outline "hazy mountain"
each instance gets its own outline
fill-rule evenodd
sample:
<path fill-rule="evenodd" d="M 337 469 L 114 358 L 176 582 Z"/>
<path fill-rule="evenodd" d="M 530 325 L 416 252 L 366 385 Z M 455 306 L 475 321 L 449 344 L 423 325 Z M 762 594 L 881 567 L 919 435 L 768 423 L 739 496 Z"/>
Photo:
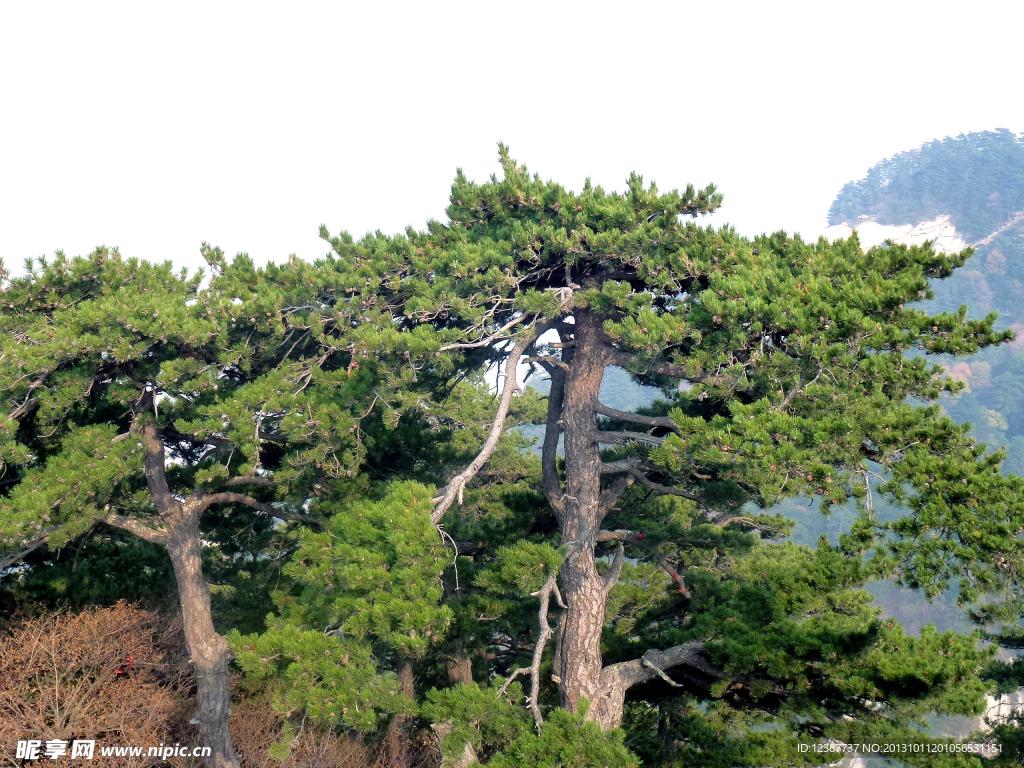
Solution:
<path fill-rule="evenodd" d="M 890 239 L 897 242 L 919 242 L 930 238 L 940 250 L 955 250 L 974 245 L 975 255 L 948 280 L 935 282 L 936 299 L 927 302 L 929 310 L 953 310 L 966 303 L 975 317 L 994 311 L 1000 314 L 999 327 L 1013 327 L 1021 337 L 1017 342 L 964 360 L 946 360 L 951 375 L 966 382 L 970 390 L 942 404 L 956 420 L 972 422 L 976 437 L 993 448 L 1005 448 L 1009 455 L 1004 469 L 1024 475 L 1024 138 L 1004 129 L 943 139 L 883 160 L 868 170 L 863 179 L 845 184 L 830 208 L 828 237 L 845 236 L 855 227 L 866 247 Z"/>

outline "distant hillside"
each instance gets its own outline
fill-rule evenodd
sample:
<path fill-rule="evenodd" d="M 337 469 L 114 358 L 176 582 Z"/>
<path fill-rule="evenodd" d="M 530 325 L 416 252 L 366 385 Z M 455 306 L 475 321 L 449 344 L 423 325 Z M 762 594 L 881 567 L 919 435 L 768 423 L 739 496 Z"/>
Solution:
<path fill-rule="evenodd" d="M 1008 449 L 1005 470 L 1024 475 L 1024 138 L 1004 129 L 943 139 L 883 160 L 868 170 L 864 178 L 844 185 L 829 210 L 830 236 L 843 236 L 852 227 L 861 232 L 864 246 L 888 239 L 907 242 L 934 239 L 938 247 L 953 249 L 973 244 L 976 254 L 952 278 L 934 283 L 935 299 L 927 302 L 931 310 L 953 310 L 965 303 L 974 317 L 998 311 L 1001 327 L 1014 327 L 1020 338 L 1015 343 L 963 360 L 946 360 L 950 373 L 966 382 L 970 390 L 942 404 L 955 419 L 973 423 L 975 436 L 990 446 Z"/>
<path fill-rule="evenodd" d="M 969 243 L 989 236 L 1024 207 L 1024 138 L 1004 129 L 931 141 L 914 150 L 900 153 L 873 166 L 861 181 L 851 181 L 844 186 L 828 211 L 829 224 L 854 223 L 867 215 L 881 224 L 914 224 L 947 215 Z"/>

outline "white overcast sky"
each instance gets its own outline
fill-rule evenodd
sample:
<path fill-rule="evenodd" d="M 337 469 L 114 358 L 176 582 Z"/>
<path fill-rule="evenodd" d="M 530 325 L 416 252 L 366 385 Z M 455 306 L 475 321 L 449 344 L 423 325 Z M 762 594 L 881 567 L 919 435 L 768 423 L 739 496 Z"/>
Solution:
<path fill-rule="evenodd" d="M 262 261 L 320 257 L 328 249 L 316 235 L 321 222 L 333 230 L 394 232 L 442 216 L 455 168 L 481 181 L 496 169 L 496 141 L 503 140 L 530 169 L 575 189 L 587 178 L 616 189 L 633 169 L 665 188 L 715 182 L 726 198 L 716 223 L 730 223 L 747 236 L 783 228 L 816 237 L 837 189 L 883 157 L 945 135 L 1002 127 L 1024 132 L 1020 53 L 1024 2 L 846 2 L 394 3 L 50 2 L 0 3 L 0 253 L 8 265 L 61 248 L 74 255 L 106 243 L 125 254 L 195 266 L 202 240 Z"/>

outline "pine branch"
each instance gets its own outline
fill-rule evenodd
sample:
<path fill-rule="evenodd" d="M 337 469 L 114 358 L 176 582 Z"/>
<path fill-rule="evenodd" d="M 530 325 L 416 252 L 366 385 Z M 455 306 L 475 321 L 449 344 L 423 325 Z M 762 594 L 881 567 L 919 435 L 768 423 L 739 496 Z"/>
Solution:
<path fill-rule="evenodd" d="M 611 444 L 631 441 L 632 440 L 648 442 L 659 445 L 665 442 L 663 438 L 653 436 L 647 433 L 627 431 L 603 431 L 597 430 L 595 433 L 595 439 L 601 444 Z"/>
<path fill-rule="evenodd" d="M 601 474 L 611 474 L 628 473 L 644 486 L 660 493 L 683 497 L 699 503 L 703 501 L 700 496 L 674 487 L 662 485 L 651 480 L 644 474 L 639 463 L 638 459 L 633 458 L 610 462 L 606 462 L 601 465 Z"/>
<path fill-rule="evenodd" d="M 32 394 L 35 390 L 44 386 L 55 369 L 44 369 L 39 376 L 28 385 L 24 401 L 19 404 L 8 414 L 8 419 L 17 420 L 27 415 L 32 408 L 36 401 Z"/>
<path fill-rule="evenodd" d="M 562 412 L 564 400 L 565 372 L 556 368 L 551 373 L 544 441 L 542 448 L 542 467 L 545 492 L 549 503 L 559 521 L 565 509 L 564 493 L 557 467 L 557 449 L 562 427 Z"/>
<path fill-rule="evenodd" d="M 275 486 L 275 481 L 268 477 L 249 475 L 251 476 L 239 476 L 230 479 L 224 484 L 228 486 L 251 485 L 257 485 L 265 487 L 271 487 Z"/>
<path fill-rule="evenodd" d="M 609 487 L 601 491 L 600 498 L 600 514 L 602 519 L 608 514 L 626 491 L 633 484 L 634 478 L 629 473 L 618 476 Z"/>
<path fill-rule="evenodd" d="M 542 356 L 533 356 L 525 358 L 525 362 L 538 364 L 544 367 L 550 373 L 556 368 L 568 373 L 569 366 L 564 362 L 558 358 L 552 356 L 544 355 Z"/>
<path fill-rule="evenodd" d="M 616 552 L 611 566 L 604 580 L 604 592 L 606 596 L 610 592 L 617 582 L 620 576 L 624 557 L 624 547 L 622 541 L 618 542 Z"/>
<path fill-rule="evenodd" d="M 674 432 L 679 433 L 679 429 L 672 419 L 668 417 L 648 416 L 615 409 L 598 402 L 594 409 L 596 413 L 616 420 L 623 421 L 645 425 L 651 427 L 661 427 L 669 429 Z"/>
<path fill-rule="evenodd" d="M 0 561 L 0 574 L 13 565 L 42 546 L 47 542 L 49 535 L 58 530 L 59 526 L 52 526 L 37 533 L 33 538 L 29 540 L 27 545 L 20 550 L 5 556 Z"/>
<path fill-rule="evenodd" d="M 607 358 L 610 363 L 628 370 L 634 371 L 642 375 L 661 375 L 686 381 L 692 384 L 709 384 L 714 386 L 726 384 L 734 385 L 738 382 L 737 378 L 716 373 L 705 372 L 691 373 L 682 366 L 662 361 L 647 361 L 633 355 L 614 348 L 610 347 L 606 349 Z"/>
<path fill-rule="evenodd" d="M 493 422 L 491 431 L 480 452 L 467 468 L 452 478 L 440 495 L 434 499 L 435 507 L 431 517 L 431 522 L 436 525 L 457 499 L 461 502 L 464 489 L 470 480 L 477 474 L 493 453 L 504 430 L 504 426 L 508 413 L 513 395 L 519 391 L 516 374 L 519 361 L 531 344 L 550 327 L 551 321 L 545 321 L 535 325 L 522 337 L 513 348 L 507 358 L 502 395 L 498 410 Z"/>
<path fill-rule="evenodd" d="M 600 531 L 596 538 L 597 542 L 615 541 L 620 543 L 627 542 L 639 546 L 654 558 L 660 566 L 676 585 L 676 591 L 687 599 L 691 598 L 691 594 L 687 588 L 684 579 L 668 561 L 656 547 L 644 542 L 645 534 L 627 530 L 618 530 L 614 531 Z"/>
<path fill-rule="evenodd" d="M 301 514 L 284 512 L 278 509 L 271 504 L 263 502 L 245 494 L 229 492 L 219 492 L 212 494 L 205 494 L 196 498 L 197 502 L 193 508 L 196 513 L 200 514 L 212 505 L 222 503 L 233 503 L 242 504 L 269 516 L 288 521 L 301 522 L 318 526 L 319 520 L 313 516 Z"/>
<path fill-rule="evenodd" d="M 162 516 L 169 513 L 180 510 L 180 504 L 171 493 L 166 477 L 166 461 L 163 443 L 157 427 L 152 423 L 146 423 L 141 430 L 141 434 L 145 456 L 145 475 L 149 489 L 158 513 Z"/>
<path fill-rule="evenodd" d="M 441 346 L 439 352 L 449 351 L 459 349 L 473 349 L 487 346 L 497 341 L 515 326 L 521 323 L 528 318 L 536 317 L 525 313 L 517 317 L 489 336 L 476 342 L 456 343 Z"/>
<path fill-rule="evenodd" d="M 110 513 L 102 517 L 96 518 L 107 524 L 123 529 L 149 542 L 163 545 L 168 541 L 169 535 L 168 531 L 164 529 L 155 529 L 145 525 L 137 519 L 120 515 L 114 513 Z"/>

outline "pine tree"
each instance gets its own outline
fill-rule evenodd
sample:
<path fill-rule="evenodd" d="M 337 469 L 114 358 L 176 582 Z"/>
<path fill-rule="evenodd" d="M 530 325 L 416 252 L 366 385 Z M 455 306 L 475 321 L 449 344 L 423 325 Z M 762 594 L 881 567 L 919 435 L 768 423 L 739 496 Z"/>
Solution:
<path fill-rule="evenodd" d="M 858 502 L 862 514 L 834 554 L 854 561 L 873 551 L 872 569 L 935 593 L 957 577 L 964 604 L 1001 589 L 1012 599 L 1021 561 L 1019 480 L 1001 475 L 998 462 L 933 405 L 940 392 L 958 387 L 917 351 L 961 355 L 1013 337 L 993 330 L 994 316 L 970 321 L 965 310 L 932 316 L 906 306 L 930 293 L 929 280 L 947 278 L 969 255 L 938 255 L 927 247 L 888 246 L 863 253 L 857 241 L 806 243 L 783 232 L 749 241 L 729 229 L 704 229 L 685 219 L 715 210 L 722 198 L 711 188 L 663 194 L 634 175 L 621 195 L 587 185 L 577 194 L 528 174 L 501 149 L 504 176 L 479 185 L 457 175 L 446 222 L 399 236 L 329 237 L 335 255 L 321 264 L 336 292 L 327 312 L 347 319 L 336 330 L 361 363 L 360 344 L 375 336 L 374 369 L 399 387 L 377 389 L 395 423 L 428 407 L 415 393 L 414 382 L 453 380 L 499 364 L 502 388 L 491 430 L 475 458 L 446 481 L 435 497 L 431 521 L 455 530 L 460 506 L 499 445 L 510 407 L 521 391 L 514 372 L 520 360 L 545 371 L 551 380 L 540 463 L 548 510 L 538 510 L 533 532 L 540 533 L 549 514 L 557 551 L 521 545 L 500 553 L 539 600 L 540 652 L 521 673 L 537 678 L 544 662 L 544 616 L 558 614 L 550 672 L 562 706 L 610 729 L 622 723 L 627 690 L 676 676 L 700 679 L 714 698 L 787 700 L 798 683 L 811 689 L 803 704 L 836 696 L 831 682 L 798 672 L 791 647 L 785 664 L 749 654 L 751 616 L 724 615 L 746 633 L 745 643 L 725 643 L 721 626 L 663 631 L 611 650 L 606 622 L 655 610 L 636 595 L 636 584 L 676 594 L 675 613 L 700 605 L 695 585 L 718 594 L 760 537 L 783 534 L 784 520 L 750 511 L 803 493 L 825 511 Z M 598 400 L 602 378 L 612 365 L 664 390 L 665 401 L 645 412 L 619 411 Z M 883 524 L 874 517 L 872 493 L 908 505 L 906 516 Z M 856 653 L 884 647 L 885 637 L 869 611 L 856 613 L 868 626 Z M 942 698 L 974 661 L 950 677 L 936 676 L 917 693 Z M 857 601 L 859 581 L 835 586 L 835 599 Z M 977 707 L 983 686 L 972 684 L 959 709 Z M 878 696 L 896 702 L 908 692 L 874 686 Z M 790 579 L 805 566 L 789 563 L 777 578 Z M 538 722 L 543 719 L 537 693 L 528 702 Z M 620 583 L 635 594 L 612 599 Z M 481 573 L 478 586 L 500 587 Z"/>
<path fill-rule="evenodd" d="M 349 373 L 322 371 L 315 382 L 304 357 L 313 330 L 303 322 L 302 307 L 310 304 L 318 286 L 301 264 L 259 270 L 242 254 L 229 265 L 220 250 L 203 247 L 213 278 L 203 289 L 203 274 L 174 273 L 169 264 L 154 265 L 102 248 L 87 258 L 58 257 L 51 263 L 29 264 L 28 275 L 8 281 L 3 297 L 0 381 L 11 408 L 0 424 L 7 493 L 0 503 L 0 539 L 6 552 L 4 567 L 41 545 L 55 550 L 99 523 L 119 528 L 167 550 L 176 578 L 187 643 L 197 675 L 197 716 L 204 745 L 213 749 L 209 765 L 237 766 L 229 729 L 228 645 L 212 624 L 210 589 L 203 575 L 203 541 L 231 535 L 209 527 L 211 519 L 225 522 L 242 507 L 260 518 L 264 529 L 291 522 L 316 523 L 301 507 L 321 478 L 353 473 L 359 451 L 346 410 L 346 392 L 361 396 L 361 386 L 346 389 Z"/>

